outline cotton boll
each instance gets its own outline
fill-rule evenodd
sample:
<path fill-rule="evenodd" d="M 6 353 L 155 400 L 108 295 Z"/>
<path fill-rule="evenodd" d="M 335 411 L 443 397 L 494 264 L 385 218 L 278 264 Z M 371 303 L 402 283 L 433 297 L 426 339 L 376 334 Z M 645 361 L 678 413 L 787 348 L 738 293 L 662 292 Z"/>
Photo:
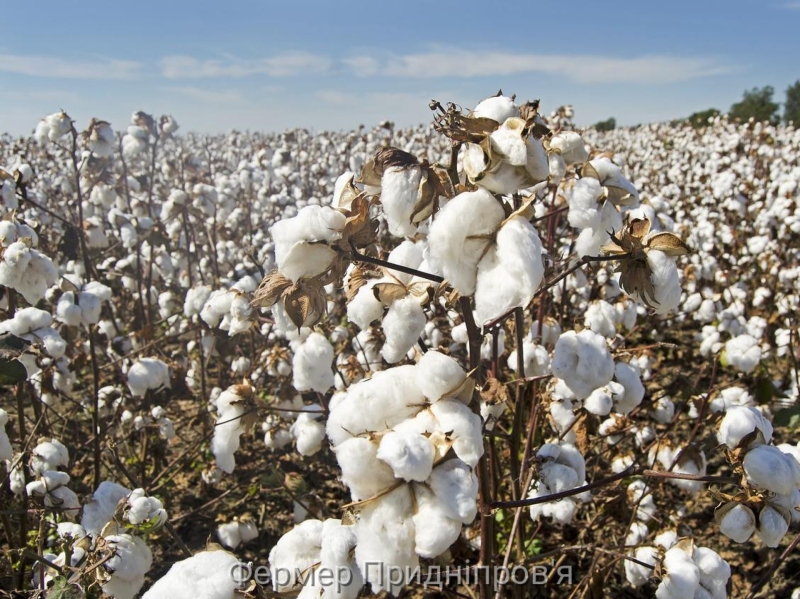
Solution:
<path fill-rule="evenodd" d="M 626 580 L 635 587 L 643 586 L 653 574 L 653 569 L 629 560 L 624 560 L 624 565 Z M 646 546 L 638 548 L 632 553 L 632 557 L 641 562 L 655 566 L 658 560 L 658 553 L 655 547 Z"/>
<path fill-rule="evenodd" d="M 557 151 L 567 165 L 582 163 L 588 160 L 589 156 L 584 144 L 583 140 L 579 134 L 573 131 L 562 131 L 551 138 L 549 144 L 551 149 Z"/>
<path fill-rule="evenodd" d="M 81 525 L 89 534 L 98 535 L 107 523 L 112 520 L 118 503 L 129 495 L 131 491 L 119 484 L 111 481 L 102 481 L 94 493 L 90 501 L 83 506 Z"/>
<path fill-rule="evenodd" d="M 214 434 L 211 445 L 211 449 L 215 457 L 217 466 L 223 471 L 229 474 L 233 472 L 235 465 L 234 452 L 239 449 L 240 435 L 244 432 L 242 420 L 245 413 L 245 394 L 249 393 L 250 388 L 242 385 L 236 385 L 229 388 L 218 397 L 216 405 L 219 416 L 214 428 Z"/>
<path fill-rule="evenodd" d="M 654 288 L 654 310 L 660 314 L 665 314 L 678 307 L 681 296 L 681 290 L 677 267 L 674 259 L 659 250 L 652 249 L 647 251 L 647 263 L 651 272 L 650 279 Z M 631 296 L 641 301 L 641 296 L 632 292 Z"/>
<path fill-rule="evenodd" d="M 320 571 L 326 571 L 335 572 L 338 577 L 333 586 L 323 587 L 323 599 L 356 599 L 364 583 L 362 575 L 351 556 L 358 539 L 353 526 L 342 525 L 340 520 L 328 519 L 323 522 L 323 527 L 320 557 Z"/>
<path fill-rule="evenodd" d="M 435 494 L 423 486 L 414 486 L 414 493 L 417 506 L 417 510 L 412 519 L 415 527 L 415 551 L 420 557 L 433 558 L 443 553 L 459 538 L 462 527 L 462 522 L 449 516 L 446 508 Z"/>
<path fill-rule="evenodd" d="M 759 522 L 756 533 L 768 547 L 777 547 L 782 539 L 788 531 L 789 523 L 785 517 L 778 510 L 768 505 L 761 510 L 759 517 Z"/>
<path fill-rule="evenodd" d="M 536 344 L 529 341 L 523 341 L 524 372 L 526 377 L 544 376 L 550 373 L 550 357 L 548 352 L 543 345 Z M 509 367 L 512 371 L 516 372 L 517 368 L 517 350 L 515 349 L 509 354 L 507 362 Z"/>
<path fill-rule="evenodd" d="M 762 353 L 761 348 L 757 339 L 747 334 L 743 334 L 733 338 L 725 344 L 725 358 L 728 364 L 737 369 L 745 373 L 749 373 L 753 372 L 760 362 Z"/>
<path fill-rule="evenodd" d="M 302 208 L 295 217 L 281 220 L 270 227 L 270 232 L 275 244 L 275 256 L 280 272 L 295 283 L 302 278 L 313 277 L 326 271 L 336 256 L 335 252 L 325 245 L 313 242 L 331 242 L 339 239 L 346 220 L 344 214 L 332 208 L 312 205 Z"/>
<path fill-rule="evenodd" d="M 313 455 L 321 449 L 321 444 L 325 437 L 325 424 L 316 420 L 323 414 L 319 413 L 302 413 L 292 425 L 290 432 L 295 439 L 298 452 L 304 456 L 308 456 Z M 316 408 L 321 410 L 321 406 L 309 406 L 309 408 Z"/>
<path fill-rule="evenodd" d="M 36 474 L 40 474 L 47 471 L 55 471 L 61 466 L 67 466 L 69 461 L 69 454 L 67 448 L 61 442 L 56 439 L 39 443 L 34 449 L 30 465 L 32 471 Z"/>
<path fill-rule="evenodd" d="M 389 364 L 399 362 L 414 345 L 422 332 L 427 321 L 423 310 L 417 298 L 410 296 L 393 301 L 382 321 L 383 329 L 386 337 L 386 341 L 380 353 Z"/>
<path fill-rule="evenodd" d="M 306 520 L 282 536 L 270 552 L 269 559 L 272 587 L 274 591 L 279 592 L 291 589 L 298 581 L 298 574 L 314 566 L 320 560 L 321 542 L 323 523 L 318 520 Z"/>
<path fill-rule="evenodd" d="M 430 263 L 433 269 L 442 273 L 458 292 L 464 295 L 472 295 L 475 291 L 478 264 L 489 242 L 488 238 L 480 237 L 490 235 L 505 217 L 502 206 L 488 190 L 480 189 L 473 192 L 464 192 L 454 197 L 435 215 L 428 237 Z"/>
<path fill-rule="evenodd" d="M 497 233 L 496 243 L 478 263 L 477 280 L 475 294 L 475 301 L 478 323 L 482 324 L 500 316 L 514 307 L 524 307 L 529 304 L 543 277 L 542 246 L 537 231 L 529 221 L 522 217 L 513 217 Z"/>
<path fill-rule="evenodd" d="M 616 310 L 612 305 L 603 300 L 595 300 L 587 309 L 585 315 L 584 326 L 589 329 L 602 335 L 607 338 L 612 339 L 616 336 Z"/>
<path fill-rule="evenodd" d="M 374 594 L 386 590 L 397 597 L 405 583 L 405 579 L 397 581 L 396 571 L 409 572 L 418 566 L 419 562 L 416 552 L 415 529 L 412 517 L 413 502 L 408 485 L 403 485 L 385 496 L 381 500 L 367 503 L 360 512 L 360 517 L 355 526 L 358 542 L 355 548 L 355 559 L 366 581 L 370 583 Z"/>
<path fill-rule="evenodd" d="M 647 525 L 641 522 L 635 521 L 631 524 L 625 543 L 626 546 L 634 546 L 642 544 L 648 536 L 649 532 Z"/>
<path fill-rule="evenodd" d="M 387 220 L 389 233 L 398 237 L 411 236 L 416 233 L 417 228 L 411 221 L 417 202 L 420 190 L 420 184 L 422 177 L 422 170 L 418 165 L 409 168 L 389 167 L 384 171 L 381 181 L 381 189 L 380 200 Z"/>
<path fill-rule="evenodd" d="M 743 467 L 748 480 L 753 485 L 781 495 L 787 495 L 800 486 L 800 464 L 791 456 L 782 452 L 779 448 L 769 445 L 760 445 L 748 451 L 744 456 Z"/>
<path fill-rule="evenodd" d="M 451 397 L 459 393 L 466 380 L 466 374 L 459 364 L 452 358 L 437 351 L 428 351 L 420 359 L 416 367 L 417 384 L 425 397 L 432 403 L 444 397 Z"/>
<path fill-rule="evenodd" d="M 470 114 L 472 118 L 489 118 L 499 123 L 505 122 L 509 118 L 519 116 L 519 110 L 511 98 L 504 96 L 495 96 L 497 97 L 488 98 L 480 102 Z"/>
<path fill-rule="evenodd" d="M 8 413 L 4 410 L 0 408 L 0 461 L 10 461 L 13 457 L 13 450 L 8 437 L 5 427 L 8 421 Z"/>
<path fill-rule="evenodd" d="M 594 390 L 583 402 L 583 407 L 590 413 L 600 416 L 607 416 L 611 411 L 614 406 L 614 404 L 611 393 L 607 387 L 601 387 Z"/>
<path fill-rule="evenodd" d="M 719 509 L 715 515 L 716 520 L 720 528 L 720 532 L 734 541 L 740 543 L 746 542 L 752 536 L 756 529 L 756 518 L 753 512 L 747 505 L 731 502 Z"/>
<path fill-rule="evenodd" d="M 678 599 L 694 597 L 695 593 L 699 587 L 700 577 L 699 569 L 690 556 L 681 548 L 676 546 L 667 551 L 662 561 L 662 567 L 667 571 L 656 592 L 656 599 Z"/>
<path fill-rule="evenodd" d="M 334 385 L 334 377 L 331 367 L 334 357 L 333 347 L 324 336 L 318 333 L 311 333 L 296 351 L 292 361 L 293 383 L 296 390 L 301 391 L 313 390 L 322 393 L 326 392 Z"/>
<path fill-rule="evenodd" d="M 347 318 L 361 329 L 367 329 L 371 323 L 379 319 L 383 316 L 384 306 L 375 296 L 374 291 L 374 287 L 378 280 L 371 280 L 361 287 L 351 301 L 347 304 Z"/>
<path fill-rule="evenodd" d="M 478 481 L 476 476 L 469 466 L 459 459 L 454 459 L 445 462 L 433 469 L 427 484 L 442 504 L 442 508 L 449 517 L 460 521 L 469 525 L 474 519 L 477 513 L 477 505 L 476 500 L 478 489 Z"/>
<path fill-rule="evenodd" d="M 442 431 L 449 432 L 453 450 L 459 458 L 471 467 L 475 467 L 484 451 L 481 420 L 479 416 L 474 413 L 460 401 L 454 400 L 442 400 L 431 405 L 429 409 L 438 421 Z"/>
<path fill-rule="evenodd" d="M 144 583 L 144 577 L 152 565 L 152 554 L 148 546 L 141 538 L 125 534 L 112 535 L 105 538 L 110 548 L 114 550 L 114 556 L 102 566 L 107 571 L 112 573 L 111 578 L 102 586 L 103 592 L 112 596 L 116 599 L 133 599 Z"/>
<path fill-rule="evenodd" d="M 190 558 L 175 563 L 165 575 L 155 582 L 151 588 L 143 595 L 142 599 L 169 599 L 201 597 L 205 599 L 236 599 L 237 595 L 236 591 L 240 589 L 239 584 L 231 574 L 239 563 L 237 558 L 231 553 L 221 550 L 201 551 Z"/>
<path fill-rule="evenodd" d="M 572 227 L 584 229 L 598 229 L 601 223 L 600 202 L 603 195 L 603 188 L 597 180 L 592 178 L 582 178 L 576 182 L 568 197 L 569 206 L 568 219 L 569 223 Z"/>
<path fill-rule="evenodd" d="M 217 536 L 220 540 L 221 544 L 229 548 L 234 549 L 240 545 L 242 541 L 242 538 L 240 532 L 240 525 L 238 521 L 231 521 L 220 525 L 217 529 Z"/>
<path fill-rule="evenodd" d="M 338 444 L 334 450 L 339 465 L 342 471 L 341 480 L 349 488 L 353 501 L 362 501 L 378 494 L 395 484 L 396 479 L 392 468 L 384 461 L 378 458 L 378 447 L 368 439 L 355 437 Z"/>
<path fill-rule="evenodd" d="M 626 415 L 631 412 L 634 408 L 640 405 L 645 393 L 645 389 L 642 383 L 637 370 L 629 364 L 622 362 L 617 362 L 615 368 L 615 378 L 624 388 L 624 393 L 615 397 L 615 410 L 621 414 Z"/>
<path fill-rule="evenodd" d="M 429 439 L 422 435 L 391 431 L 382 437 L 377 454 L 377 458 L 387 463 L 392 469 L 396 477 L 409 481 L 424 481 L 431 473 L 435 453 L 433 445 Z"/>
<path fill-rule="evenodd" d="M 717 438 L 719 443 L 727 445 L 731 449 L 735 449 L 743 438 L 757 429 L 761 431 L 766 443 L 771 440 L 773 432 L 773 425 L 755 408 L 735 406 L 727 410 L 717 432 Z"/>
<path fill-rule="evenodd" d="M 569 388 L 573 392 L 580 398 L 587 398 L 593 390 L 608 383 L 614 375 L 614 362 L 606 344 L 605 338 L 600 335 L 589 330 L 584 330 L 579 333 L 569 331 L 561 335 L 556 343 L 551 367 L 553 374 L 563 380 Z"/>
<path fill-rule="evenodd" d="M 156 358 L 141 358 L 130 367 L 127 374 L 128 382 L 128 386 L 133 396 L 144 396 L 148 390 L 156 390 L 163 387 L 170 388 L 169 367 L 162 361 Z"/>
<path fill-rule="evenodd" d="M 693 559 L 700 572 L 700 585 L 707 590 L 713 599 L 725 599 L 727 596 L 727 583 L 731 574 L 731 569 L 727 562 L 720 557 L 715 551 L 705 547 L 695 547 L 693 554 Z"/>

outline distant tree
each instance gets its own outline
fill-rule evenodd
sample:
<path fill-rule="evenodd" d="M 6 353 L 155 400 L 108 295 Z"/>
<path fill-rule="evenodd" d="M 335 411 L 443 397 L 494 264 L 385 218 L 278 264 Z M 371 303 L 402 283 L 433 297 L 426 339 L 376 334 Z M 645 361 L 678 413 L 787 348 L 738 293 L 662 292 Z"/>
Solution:
<path fill-rule="evenodd" d="M 786 123 L 793 121 L 796 127 L 800 127 L 800 79 L 786 89 L 786 98 L 784 106 L 784 111 L 783 118 Z"/>
<path fill-rule="evenodd" d="M 771 86 L 765 86 L 762 88 L 755 87 L 744 92 L 742 100 L 732 105 L 729 112 L 729 116 L 733 119 L 738 119 L 743 122 L 753 118 L 757 121 L 767 121 L 773 124 L 779 123 L 778 111 L 779 105 L 773 101 L 774 88 Z"/>
<path fill-rule="evenodd" d="M 598 131 L 604 132 L 614 130 L 616 127 L 616 121 L 614 117 L 611 117 L 606 120 L 598 122 L 594 124 L 594 128 Z"/>
<path fill-rule="evenodd" d="M 709 120 L 719 115 L 720 111 L 715 108 L 710 108 L 705 110 L 696 112 L 690 115 L 687 120 L 693 128 L 699 128 L 707 126 L 709 124 Z"/>

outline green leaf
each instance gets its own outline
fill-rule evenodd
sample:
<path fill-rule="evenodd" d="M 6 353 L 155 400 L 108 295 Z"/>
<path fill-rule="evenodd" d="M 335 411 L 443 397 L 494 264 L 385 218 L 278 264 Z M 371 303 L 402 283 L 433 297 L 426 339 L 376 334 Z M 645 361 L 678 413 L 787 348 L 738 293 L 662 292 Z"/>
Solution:
<path fill-rule="evenodd" d="M 86 596 L 84 592 L 78 584 L 70 583 L 64 576 L 57 576 L 54 581 L 53 585 L 46 595 L 50 599 L 84 599 Z"/>
<path fill-rule="evenodd" d="M 775 413 L 773 423 L 778 426 L 785 426 L 791 429 L 797 428 L 800 423 L 800 404 L 797 404 L 791 407 L 779 410 Z"/>
<path fill-rule="evenodd" d="M 27 379 L 27 371 L 24 365 L 19 360 L 0 357 L 0 385 L 12 385 Z"/>

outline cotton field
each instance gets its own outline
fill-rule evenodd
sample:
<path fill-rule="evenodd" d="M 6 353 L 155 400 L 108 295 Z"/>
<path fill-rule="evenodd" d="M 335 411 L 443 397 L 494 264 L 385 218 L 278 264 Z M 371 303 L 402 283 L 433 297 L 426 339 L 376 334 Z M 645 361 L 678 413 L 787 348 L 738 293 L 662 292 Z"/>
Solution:
<path fill-rule="evenodd" d="M 544 113 L 537 104 L 498 94 L 468 108 L 433 100 L 431 124 L 400 130 L 387 121 L 371 130 L 201 136 L 181 132 L 177 117 L 134 113 L 130 123 L 74 122 L 64 110 L 42 117 L 31 137 L 0 142 L 0 444 L 2 545 L 0 595 L 172 599 L 296 596 L 303 598 L 410 597 L 656 597 L 663 599 L 800 596 L 798 545 L 800 538 L 800 341 L 800 129 L 716 118 L 705 127 L 658 123 L 604 133 L 574 127 L 571 106 Z"/>

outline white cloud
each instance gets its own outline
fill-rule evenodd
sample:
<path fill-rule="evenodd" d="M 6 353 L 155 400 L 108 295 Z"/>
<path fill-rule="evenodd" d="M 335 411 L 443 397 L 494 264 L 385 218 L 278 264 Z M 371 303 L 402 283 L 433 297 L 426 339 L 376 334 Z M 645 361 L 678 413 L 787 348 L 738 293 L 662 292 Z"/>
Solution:
<path fill-rule="evenodd" d="M 190 56 L 178 55 L 164 57 L 160 62 L 162 75 L 170 79 L 180 79 L 225 77 L 234 78 L 256 75 L 265 75 L 271 77 L 286 77 L 311 74 L 321 74 L 330 71 L 333 61 L 328 57 L 302 52 L 295 52 L 267 58 L 247 60 L 230 57 L 215 59 L 201 60 Z"/>
<path fill-rule="evenodd" d="M 203 102 L 218 104 L 236 104 L 244 101 L 242 95 L 236 90 L 215 91 L 202 89 L 193 87 L 170 87 L 166 89 Z"/>
<path fill-rule="evenodd" d="M 118 80 L 133 79 L 141 75 L 142 63 L 134 61 L 112 60 L 73 61 L 57 57 L 39 56 L 30 56 L 7 54 L 0 54 L 0 71 L 36 77 L 73 79 Z"/>
<path fill-rule="evenodd" d="M 559 75 L 583 84 L 610 83 L 627 83 L 648 84 L 671 83 L 731 72 L 732 68 L 712 58 L 692 58 L 661 55 L 649 55 L 633 58 L 623 58 L 582 55 L 552 55 L 522 54 L 500 51 L 482 52 L 453 48 L 447 50 L 390 57 L 381 65 L 372 57 L 351 57 L 347 63 L 357 75 L 365 76 L 378 74 L 389 77 L 422 78 L 456 77 L 461 78 L 504 76 L 535 72 Z"/>

